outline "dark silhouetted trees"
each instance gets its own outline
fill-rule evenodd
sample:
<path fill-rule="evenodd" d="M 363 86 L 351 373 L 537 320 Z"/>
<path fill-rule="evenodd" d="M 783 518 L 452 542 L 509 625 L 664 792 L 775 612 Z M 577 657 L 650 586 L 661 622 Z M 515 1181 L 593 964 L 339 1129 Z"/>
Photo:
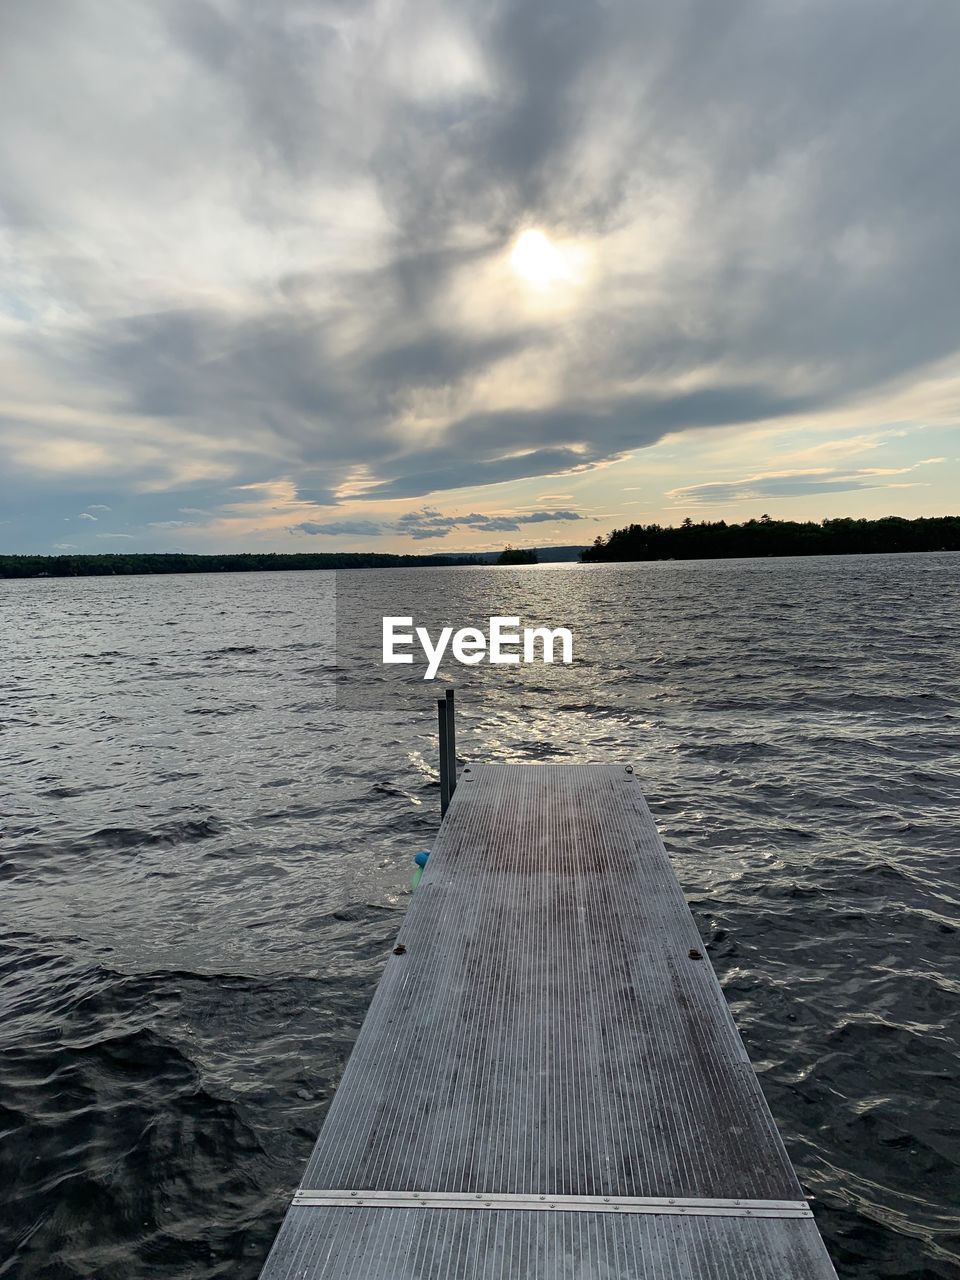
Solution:
<path fill-rule="evenodd" d="M 522 565 L 537 564 L 539 560 L 536 550 L 528 550 L 507 546 L 500 554 L 495 562 L 499 565 Z"/>
<path fill-rule="evenodd" d="M 237 572 L 447 566 L 479 563 L 474 557 L 436 555 L 395 555 L 371 552 L 321 552 L 297 554 L 266 554 L 246 553 L 215 555 L 179 553 L 112 553 L 96 555 L 73 554 L 54 556 L 26 555 L 0 555 L 0 577 L 13 578 Z"/>
<path fill-rule="evenodd" d="M 891 516 L 873 520 L 848 518 L 826 519 L 818 523 L 776 520 L 765 514 L 761 518 L 730 525 L 723 521 L 694 523 L 688 516 L 680 527 L 636 524 L 614 531 L 606 538 L 599 538 L 581 554 L 584 562 L 819 555 L 960 550 L 960 516 L 905 518 Z"/>

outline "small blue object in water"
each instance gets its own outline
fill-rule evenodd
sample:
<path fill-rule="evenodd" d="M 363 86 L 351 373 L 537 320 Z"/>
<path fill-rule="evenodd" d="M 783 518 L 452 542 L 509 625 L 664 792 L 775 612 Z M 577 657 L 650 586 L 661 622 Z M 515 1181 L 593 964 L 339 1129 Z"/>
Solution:
<path fill-rule="evenodd" d="M 426 865 L 429 855 L 429 851 L 422 850 L 416 853 L 414 860 L 417 865 L 422 868 Z"/>

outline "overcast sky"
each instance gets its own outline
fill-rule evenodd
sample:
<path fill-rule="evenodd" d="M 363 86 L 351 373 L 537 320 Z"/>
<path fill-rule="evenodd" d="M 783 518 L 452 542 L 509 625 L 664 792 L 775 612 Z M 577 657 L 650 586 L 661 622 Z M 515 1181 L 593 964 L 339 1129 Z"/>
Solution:
<path fill-rule="evenodd" d="M 960 6 L 947 0 L 483 0 L 428 3 L 219 0 L 12 0 L 0 8 L 0 550 L 418 549 L 581 543 L 630 520 L 946 513 L 960 508 L 960 290 Z"/>

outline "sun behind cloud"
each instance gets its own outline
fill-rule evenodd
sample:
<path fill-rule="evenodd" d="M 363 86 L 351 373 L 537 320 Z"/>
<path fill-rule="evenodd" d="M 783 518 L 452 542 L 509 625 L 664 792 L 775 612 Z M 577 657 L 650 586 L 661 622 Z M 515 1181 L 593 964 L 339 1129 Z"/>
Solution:
<path fill-rule="evenodd" d="M 553 284 L 571 279 L 572 275 L 569 265 L 561 252 L 543 230 L 532 228 L 522 232 L 517 238 L 510 254 L 510 264 L 515 273 L 525 282 L 537 288 L 546 288 Z"/>

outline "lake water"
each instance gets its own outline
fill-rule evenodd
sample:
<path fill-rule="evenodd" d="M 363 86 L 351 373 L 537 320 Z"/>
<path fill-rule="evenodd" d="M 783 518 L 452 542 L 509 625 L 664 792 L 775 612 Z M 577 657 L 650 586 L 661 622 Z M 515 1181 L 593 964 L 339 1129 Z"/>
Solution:
<path fill-rule="evenodd" d="M 357 710 L 350 696 L 332 702 L 333 669 L 350 695 L 362 679 L 351 656 L 332 650 L 333 573 L 0 581 L 0 1198 L 0 1276 L 20 1280 L 256 1277 L 305 1162 L 408 901 L 413 854 L 431 841 L 439 821 L 433 705 Z M 841 1276 L 919 1280 L 960 1275 L 960 1081 L 957 1032 L 960 974 L 960 555 L 934 555 L 522 569 L 406 570 L 403 590 L 444 595 L 453 616 L 492 609 L 572 627 L 578 646 L 574 667 L 493 680 L 461 694 L 458 739 L 461 758 L 540 761 L 621 760 L 634 763 L 776 1119 Z M 388 595 L 394 576 L 370 572 L 363 590 Z"/>

